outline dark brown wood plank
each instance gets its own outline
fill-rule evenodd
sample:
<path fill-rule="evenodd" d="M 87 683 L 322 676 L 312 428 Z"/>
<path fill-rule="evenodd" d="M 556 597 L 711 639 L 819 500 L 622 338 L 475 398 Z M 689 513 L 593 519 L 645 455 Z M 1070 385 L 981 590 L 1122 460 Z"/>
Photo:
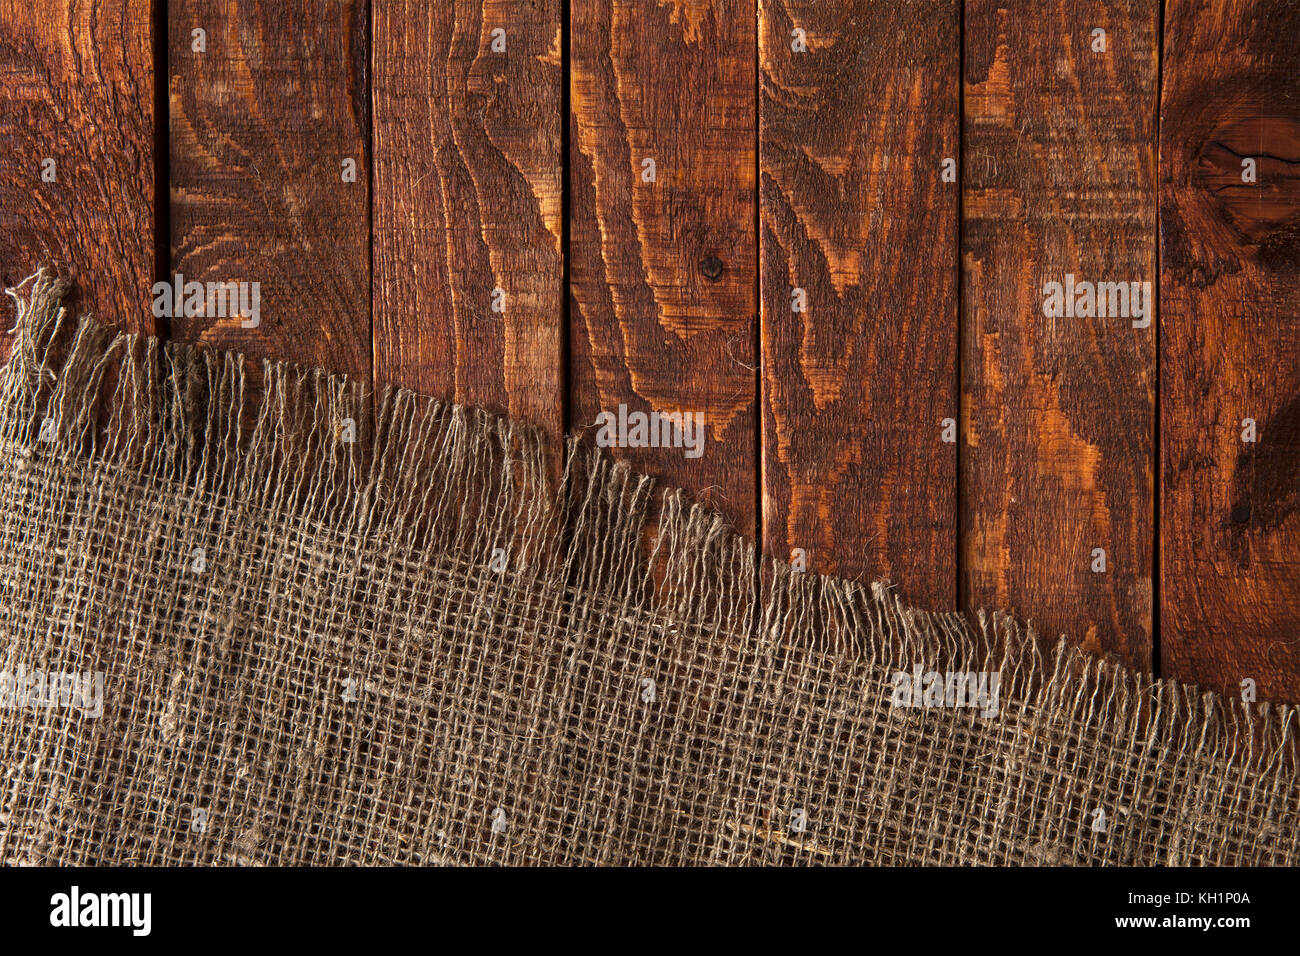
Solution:
<path fill-rule="evenodd" d="M 1015 608 L 1049 638 L 1062 634 L 1146 668 L 1151 663 L 1155 366 L 1153 318 L 1107 294 L 1106 316 L 1045 315 L 1047 283 L 1148 283 L 1155 303 L 1155 149 L 1158 3 L 1153 0 L 1055 0 L 1042 4 L 968 0 L 965 9 L 965 86 L 963 158 L 963 327 L 962 580 L 966 605 Z M 1094 50 L 1094 30 L 1105 31 L 1105 50 Z M 1086 290 L 1072 297 L 1086 307 Z"/>
<path fill-rule="evenodd" d="M 757 465 L 756 254 L 756 8 L 753 0 L 712 0 L 692 4 L 577 0 L 571 3 L 570 230 L 570 425 L 597 439 L 595 420 L 603 412 L 703 414 L 705 440 L 699 457 L 687 457 L 685 447 L 614 447 L 616 456 L 720 509 L 746 534 L 756 534 Z M 649 183 L 647 159 L 654 161 L 654 181 Z"/>
<path fill-rule="evenodd" d="M 512 414 L 544 428 L 558 442 L 563 429 L 563 311 L 560 3 L 556 0 L 460 0 L 454 3 L 376 0 L 374 14 L 374 347 L 376 383 L 399 385 Z"/>
<path fill-rule="evenodd" d="M 328 368 L 366 381 L 370 375 L 368 6 L 361 1 L 224 4 L 216 0 L 183 0 L 169 4 L 169 28 L 172 269 L 188 281 L 260 283 L 260 324 L 241 316 L 179 316 L 171 320 L 173 338 L 243 351 L 251 360 L 268 357 Z M 344 180 L 344 163 L 355 163 L 355 181 Z M 204 31 L 205 50 L 198 51 L 196 30 Z"/>
<path fill-rule="evenodd" d="M 154 94 L 149 0 L 60 0 L 38 4 L 17 0 L 0 1 L 0 150 L 5 158 L 0 167 L 0 275 L 5 286 L 15 285 L 42 264 L 75 282 L 68 306 L 134 331 L 153 332 L 150 292 L 155 273 Z M 0 335 L 0 353 L 8 354 L 9 335 Z"/>
<path fill-rule="evenodd" d="M 1161 660 L 1163 672 L 1238 697 L 1250 679 L 1259 697 L 1300 701 L 1300 318 L 1300 43 L 1300 6 L 1281 0 L 1171 0 L 1166 6 L 1161 135 L 1161 616 Z M 1255 442 L 1243 441 L 1247 418 L 1254 422 Z"/>
<path fill-rule="evenodd" d="M 957 0 L 897 4 L 858 0 L 764 0 L 760 3 L 763 428 L 763 519 L 765 548 L 782 559 L 801 548 L 809 569 L 869 580 L 891 578 L 909 599 L 928 607 L 953 608 L 956 601 L 957 240 L 960 193 L 957 170 L 960 129 L 959 7 Z"/>

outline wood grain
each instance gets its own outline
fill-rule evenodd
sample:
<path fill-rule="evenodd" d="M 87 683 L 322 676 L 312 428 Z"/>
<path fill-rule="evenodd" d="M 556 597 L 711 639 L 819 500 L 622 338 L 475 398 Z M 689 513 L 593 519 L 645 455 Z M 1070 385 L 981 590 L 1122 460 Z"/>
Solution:
<path fill-rule="evenodd" d="M 216 0 L 182 0 L 169 5 L 172 269 L 192 281 L 260 282 L 260 325 L 249 329 L 241 317 L 190 316 L 171 319 L 174 338 L 242 351 L 253 360 L 268 357 L 319 366 L 364 380 L 370 377 L 368 8 L 364 2 L 221 3 Z M 343 182 L 343 160 L 355 160 L 356 182 Z M 193 50 L 195 29 L 206 30 L 206 53 Z"/>
<path fill-rule="evenodd" d="M 5 157 L 0 169 L 0 277 L 6 287 L 16 284 L 42 264 L 74 282 L 68 306 L 133 331 L 153 332 L 150 290 L 155 273 L 154 91 L 149 0 L 55 0 L 43 4 L 6 0 L 0 3 L 0 151 Z M 52 183 L 42 177 L 46 159 L 53 160 Z M 8 355 L 9 335 L 0 335 L 0 354 Z"/>
<path fill-rule="evenodd" d="M 804 547 L 813 570 L 896 581 L 919 604 L 1014 607 L 1048 635 L 1063 633 L 1147 667 L 1151 661 L 1155 474 L 1159 474 L 1159 668 L 1234 696 L 1249 677 L 1262 697 L 1296 699 L 1300 679 L 1300 129 L 1300 9 L 1285 0 L 1166 0 L 1157 193 L 1157 0 L 916 0 L 902 4 L 854 0 L 571 0 L 569 75 L 563 65 L 561 0 L 373 0 L 278 3 L 180 0 L 167 5 L 167 64 L 154 63 L 152 5 L 145 0 L 0 1 L 0 262 L 8 285 L 42 262 L 75 279 L 74 306 L 131 328 L 370 377 L 526 418 L 556 437 L 567 425 L 588 433 L 599 411 L 702 411 L 708 436 L 699 460 L 675 448 L 615 448 L 615 455 L 719 508 L 778 557 Z M 1044 316 L 1046 281 L 1155 281 L 1159 230 L 1159 336 L 1128 317 Z M 176 272 L 199 281 L 258 281 L 261 325 L 244 329 L 238 316 L 151 318 L 153 279 Z M 155 74 L 168 75 L 171 238 L 155 235 Z M 960 448 L 940 441 L 946 417 L 960 420 Z M 946 157 L 961 161 L 961 182 L 942 180 Z M 955 86 L 964 24 L 963 105 Z M 790 310 L 792 289 L 806 291 L 807 312 Z M 1105 548 L 1107 571 L 1090 570 L 1095 547 Z M 1257 182 L 1242 182 L 1242 160 L 1254 160 Z M 1243 419 L 1256 422 L 1258 441 L 1242 441 Z M 804 30 L 808 53 L 791 50 L 794 29 Z M 43 159 L 55 160 L 56 181 L 41 181 Z M 1106 52 L 1092 50 L 1094 28 L 1106 30 Z M 643 159 L 655 159 L 655 182 L 642 181 Z M 571 277 L 564 328 L 566 237 Z M 1153 472 L 1157 395 L 1160 470 Z"/>
<path fill-rule="evenodd" d="M 374 354 L 376 383 L 395 384 L 508 413 L 544 428 L 557 443 L 563 431 L 563 260 L 561 117 L 561 25 L 559 0 L 463 0 L 444 4 L 375 0 L 373 59 L 375 132 L 374 249 Z"/>
<path fill-rule="evenodd" d="M 1155 284 L 1155 130 L 1158 4 L 1153 0 L 1053 0 L 1045 5 L 968 0 L 965 10 L 965 86 L 963 162 L 963 336 L 962 571 L 965 604 L 1016 608 L 1049 638 L 1064 633 L 1095 650 L 1113 651 L 1135 666 L 1150 667 L 1152 642 L 1153 491 L 1155 374 L 1154 317 L 1147 328 L 1134 328 L 1132 316 L 1046 317 L 1043 312 L 1047 282 L 1147 282 Z M 1106 52 L 1092 51 L 1094 28 L 1106 31 Z M 1094 549 L 1104 549 L 1105 572 L 1094 571 Z"/>
<path fill-rule="evenodd" d="M 1240 698 L 1244 679 L 1255 680 L 1258 695 L 1295 701 L 1300 687 L 1300 318 L 1300 44 L 1300 6 L 1276 0 L 1170 0 L 1166 8 L 1161 137 L 1161 493 L 1161 661 L 1164 672 Z M 1256 422 L 1257 442 L 1242 441 L 1244 419 Z M 1243 182 L 1243 159 L 1255 161 L 1255 183 Z"/>
<path fill-rule="evenodd" d="M 600 412 L 702 412 L 706 437 L 702 456 L 688 459 L 681 448 L 614 448 L 615 455 L 663 481 L 683 487 L 729 516 L 744 534 L 757 534 L 756 100 L 756 8 L 753 0 L 711 0 L 699 3 L 574 0 L 571 5 L 570 228 L 570 425 L 589 430 Z M 655 162 L 655 182 L 643 182 L 646 158 Z"/>
<path fill-rule="evenodd" d="M 956 177 L 960 132 L 959 4 L 953 0 L 900 4 L 861 1 L 765 0 L 760 4 L 763 442 L 763 516 L 765 548 L 782 559 L 802 547 L 809 569 L 867 580 L 892 579 L 908 598 L 930 608 L 953 608 L 956 601 L 957 246 L 960 187 Z M 807 311 L 794 312 L 795 289 L 804 291 Z M 952 420 L 948 443 L 943 443 L 943 419 Z M 944 158 L 951 160 L 949 182 L 943 181 Z"/>

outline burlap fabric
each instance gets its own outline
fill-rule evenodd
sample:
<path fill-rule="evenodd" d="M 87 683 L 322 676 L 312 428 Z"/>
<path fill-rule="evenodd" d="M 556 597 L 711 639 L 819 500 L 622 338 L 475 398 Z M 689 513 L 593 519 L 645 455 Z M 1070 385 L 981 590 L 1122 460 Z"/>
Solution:
<path fill-rule="evenodd" d="M 280 864 L 851 864 L 1293 864 L 1300 860 L 1300 801 L 1292 708 L 1234 703 L 1098 661 L 1063 643 L 1046 648 L 1005 615 L 966 617 L 911 610 L 884 588 L 803 574 L 763 561 L 716 516 L 575 445 L 557 489 L 550 481 L 539 436 L 491 416 L 396 390 L 372 401 L 356 384 L 320 372 L 268 363 L 259 398 L 247 398 L 240 357 L 111 333 L 61 311 L 59 285 L 43 274 L 20 296 L 16 346 L 0 384 L 0 667 L 9 676 L 102 673 L 102 704 L 11 694 L 0 714 L 0 859 L 7 863 Z M 918 670 L 999 674 L 997 712 L 958 706 L 900 706 L 894 675 Z"/>

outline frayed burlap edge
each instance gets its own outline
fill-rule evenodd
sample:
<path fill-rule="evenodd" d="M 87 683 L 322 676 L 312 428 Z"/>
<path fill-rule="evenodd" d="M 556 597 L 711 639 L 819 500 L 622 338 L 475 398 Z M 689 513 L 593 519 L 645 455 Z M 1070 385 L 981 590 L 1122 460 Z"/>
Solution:
<path fill-rule="evenodd" d="M 1197 792 L 1152 792 L 1164 829 L 1183 817 L 1195 821 L 1206 792 L 1249 792 L 1252 806 L 1264 805 L 1257 834 L 1247 819 L 1245 842 L 1260 849 L 1224 859 L 1202 849 L 1189 859 L 1173 840 L 1162 863 L 1277 862 L 1297 859 L 1296 833 L 1278 833 L 1269 818 L 1293 814 L 1297 783 L 1296 710 L 1288 705 L 1241 703 L 1170 680 L 1158 680 L 1082 651 L 1064 639 L 1047 647 L 1008 613 L 933 613 L 909 607 L 887 587 L 792 571 L 784 563 L 761 558 L 721 517 L 674 490 L 655 492 L 652 481 L 570 440 L 558 488 L 549 481 L 544 436 L 523 424 L 402 390 L 388 389 L 374 405 L 362 384 L 315 369 L 264 361 L 261 390 L 249 395 L 242 356 L 110 331 L 87 316 L 73 322 L 60 304 L 66 285 L 42 271 L 32 278 L 30 294 L 8 289 L 18 306 L 17 338 L 0 380 L 0 445 L 17 455 L 100 463 L 152 481 L 172 483 L 328 532 L 383 539 L 406 553 L 458 555 L 470 564 L 489 554 L 508 553 L 518 586 L 561 601 L 569 594 L 617 608 L 618 615 L 665 620 L 664 641 L 681 627 L 734 635 L 788 658 L 838 656 L 884 672 L 923 660 L 928 671 L 999 671 L 1004 712 L 1063 715 L 1101 740 L 1127 742 L 1152 766 L 1196 765 Z M 1052 862 L 1032 845 L 1018 855 L 1027 862 Z M 654 534 L 647 537 L 646 518 L 655 510 Z"/>

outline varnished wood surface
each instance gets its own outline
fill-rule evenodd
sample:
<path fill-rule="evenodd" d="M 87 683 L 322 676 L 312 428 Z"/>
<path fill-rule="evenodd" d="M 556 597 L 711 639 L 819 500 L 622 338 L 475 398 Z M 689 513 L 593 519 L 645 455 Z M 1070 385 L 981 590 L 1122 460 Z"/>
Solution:
<path fill-rule="evenodd" d="M 768 552 L 784 557 L 801 550 L 808 568 L 868 580 L 892 578 L 911 600 L 939 609 L 956 606 L 957 241 L 960 198 L 959 4 L 945 0 L 898 4 L 763 0 L 760 21 L 763 472 L 762 493 L 764 539 Z"/>
<path fill-rule="evenodd" d="M 681 448 L 614 448 L 614 454 L 657 478 L 686 488 L 726 513 L 747 536 L 757 531 L 758 424 L 757 409 L 756 195 L 755 10 L 754 0 L 710 0 L 698 3 L 645 3 L 640 0 L 573 0 L 571 7 L 570 224 L 569 427 L 590 431 L 600 412 L 685 413 L 704 415 L 705 445 L 701 456 L 688 459 Z M 654 162 L 654 182 L 646 181 L 647 160 Z"/>
<path fill-rule="evenodd" d="M 39 10 L 0 1 L 0 143 L 0 256 L 8 283 L 46 262 L 75 279 L 82 307 L 132 328 L 152 330 L 150 287 L 157 276 L 261 283 L 261 325 L 183 314 L 156 327 L 181 339 L 340 370 L 378 385 L 399 384 L 522 417 L 554 436 L 578 428 L 592 442 L 599 412 L 702 412 L 704 454 L 690 459 L 681 448 L 612 448 L 613 454 L 715 506 L 777 558 L 803 548 L 810 569 L 895 582 L 906 597 L 930 606 L 1011 606 L 1044 630 L 1231 694 L 1250 678 L 1262 697 L 1300 699 L 1300 330 L 1292 313 L 1300 292 L 1300 126 L 1296 7 L 1281 0 L 1166 0 L 1103 2 L 706 0 L 551 0 L 171 2 L 165 18 L 140 0 L 60 0 Z M 1148 328 L 1121 316 L 1044 316 L 1044 282 L 1151 281 L 1159 306 Z M 43 157 L 56 159 L 57 183 L 40 182 Z M 1240 440 L 1244 418 L 1256 421 L 1258 442 Z M 1255 160 L 1257 182 L 1241 182 L 1242 160 Z M 793 289 L 805 290 L 807 311 L 791 310 Z M 1094 548 L 1105 549 L 1106 571 L 1092 571 Z M 1093 30 L 1106 30 L 1107 50 L 1092 50 Z"/>
<path fill-rule="evenodd" d="M 177 339 L 241 351 L 251 359 L 276 358 L 330 368 L 362 380 L 370 380 L 369 68 L 368 11 L 364 0 L 276 3 L 181 0 L 169 4 L 171 273 L 196 281 L 259 282 L 260 323 L 254 328 L 241 316 L 182 316 L 171 319 L 171 334 Z M 344 181 L 344 160 L 355 161 L 356 181 Z M 195 30 L 206 31 L 206 52 L 195 51 Z"/>
<path fill-rule="evenodd" d="M 1236 696 L 1249 679 L 1260 698 L 1300 698 L 1300 346 L 1300 5 L 1276 0 L 1190 2 L 1171 0 L 1166 9 L 1160 217 L 1163 317 L 1161 347 L 1162 602 L 1160 659 L 1164 672 Z M 1243 441 L 1245 419 L 1254 420 L 1257 441 Z M 1254 183 L 1243 180 L 1245 159 L 1254 161 Z"/>
<path fill-rule="evenodd" d="M 374 0 L 374 354 L 376 383 L 403 386 L 522 417 L 557 437 L 563 430 L 563 244 L 561 126 L 561 29 L 559 0 L 433 3 Z"/>
<path fill-rule="evenodd" d="M 966 606 L 1014 607 L 1048 635 L 1068 634 L 1096 650 L 1115 652 L 1136 666 L 1149 667 L 1152 648 L 1154 524 L 1155 320 L 1121 315 L 1044 315 L 1046 283 L 1148 282 L 1154 307 L 1156 285 L 1155 186 L 1158 3 L 1154 0 L 1053 0 L 1044 4 L 967 0 L 966 11 L 962 282 L 963 309 L 962 596 Z M 1093 30 L 1104 30 L 1104 51 L 1096 41 Z"/>
<path fill-rule="evenodd" d="M 155 268 L 154 93 L 155 73 L 151 43 L 152 32 L 149 0 L 57 0 L 36 4 L 20 0 L 0 2 L 0 242 L 0 277 L 5 287 L 17 284 L 42 264 L 75 281 L 69 307 L 137 331 L 154 332 L 149 296 Z M 8 335 L 0 345 L 7 354 Z"/>

